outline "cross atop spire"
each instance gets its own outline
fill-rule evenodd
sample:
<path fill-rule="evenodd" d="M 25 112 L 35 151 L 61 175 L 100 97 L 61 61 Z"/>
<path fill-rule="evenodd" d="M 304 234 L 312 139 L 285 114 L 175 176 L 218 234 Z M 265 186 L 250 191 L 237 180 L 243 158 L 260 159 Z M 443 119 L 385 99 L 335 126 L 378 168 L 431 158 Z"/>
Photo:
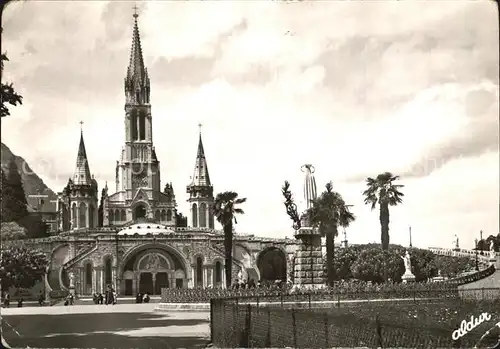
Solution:
<path fill-rule="evenodd" d="M 82 133 L 83 131 L 83 123 L 85 122 L 81 121 L 79 122 L 81 126 L 80 125 L 81 131 Z"/>
<path fill-rule="evenodd" d="M 134 11 L 133 17 L 136 18 L 138 17 L 138 13 L 137 12 L 138 8 L 137 5 L 134 5 L 133 9 Z"/>
<path fill-rule="evenodd" d="M 202 124 L 200 123 L 198 125 L 199 129 L 199 133 L 201 137 L 201 134 Z"/>

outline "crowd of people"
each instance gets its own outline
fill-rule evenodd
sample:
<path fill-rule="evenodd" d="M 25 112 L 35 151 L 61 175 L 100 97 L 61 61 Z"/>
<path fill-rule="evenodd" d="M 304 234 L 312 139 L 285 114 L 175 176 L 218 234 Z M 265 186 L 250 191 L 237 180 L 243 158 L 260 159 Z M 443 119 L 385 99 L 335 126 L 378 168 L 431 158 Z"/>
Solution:
<path fill-rule="evenodd" d="M 96 304 L 115 305 L 117 302 L 117 295 L 115 290 L 110 286 L 108 286 L 106 291 L 104 295 L 101 293 L 94 293 L 93 297 L 93 301 L 95 305 Z"/>
<path fill-rule="evenodd" d="M 136 303 L 149 303 L 150 299 L 149 293 L 145 292 L 147 293 L 141 294 L 143 293 L 138 293 L 136 296 Z"/>

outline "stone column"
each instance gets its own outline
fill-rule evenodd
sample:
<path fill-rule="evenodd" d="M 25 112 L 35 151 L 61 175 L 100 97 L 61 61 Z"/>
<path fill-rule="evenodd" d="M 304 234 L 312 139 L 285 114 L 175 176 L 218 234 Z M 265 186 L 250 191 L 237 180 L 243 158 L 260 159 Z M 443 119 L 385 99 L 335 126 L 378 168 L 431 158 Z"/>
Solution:
<path fill-rule="evenodd" d="M 137 112 L 136 123 L 137 130 L 136 134 L 137 138 L 135 139 L 140 140 L 140 114 L 141 113 Z"/>
<path fill-rule="evenodd" d="M 222 274 L 221 277 L 222 288 L 225 289 L 226 287 L 226 278 L 224 266 L 220 267 L 222 268 L 221 273 Z"/>
<path fill-rule="evenodd" d="M 154 272 L 150 273 L 152 274 L 152 279 L 153 293 L 154 295 L 156 288 L 155 289 L 156 282 L 156 273 Z"/>
<path fill-rule="evenodd" d="M 104 293 L 106 290 L 106 288 L 104 276 L 104 270 L 102 269 L 99 270 L 100 274 L 100 285 L 99 289 L 100 288 L 102 293 Z"/>
<path fill-rule="evenodd" d="M 90 204 L 87 204 L 86 207 L 86 220 L 85 227 L 90 228 Z"/>
<path fill-rule="evenodd" d="M 117 282 L 116 273 L 116 267 L 112 267 L 112 286 L 115 290 L 118 295 L 118 291 L 119 283 Z"/>
<path fill-rule="evenodd" d="M 130 112 L 126 112 L 125 125 L 125 140 L 128 141 L 129 141 L 130 137 Z"/>
<path fill-rule="evenodd" d="M 77 205 L 75 205 L 75 209 L 74 211 L 76 212 L 73 212 L 75 216 L 74 219 L 74 226 L 71 228 L 76 229 L 79 227 L 79 206 Z"/>
<path fill-rule="evenodd" d="M 79 272 L 79 276 L 80 284 L 79 291 L 80 295 L 85 294 L 86 291 L 85 288 L 86 285 L 85 284 L 84 273 L 85 271 L 83 267 L 79 267 L 81 268 L 78 268 Z"/>
<path fill-rule="evenodd" d="M 204 288 L 206 288 L 208 286 L 207 273 L 207 266 L 203 266 L 203 273 L 202 275 L 203 281 L 202 283 Z"/>
<path fill-rule="evenodd" d="M 213 277 L 214 268 L 213 266 L 209 266 L 208 268 L 207 266 L 207 287 L 212 286 L 214 286 L 214 282 Z"/>
<path fill-rule="evenodd" d="M 325 282 L 323 270 L 321 238 L 319 232 L 315 229 L 307 226 L 307 222 L 303 221 L 302 228 L 295 232 L 295 237 L 301 241 L 300 245 L 295 253 L 294 283 L 298 288 L 300 286 L 313 289 L 325 286 Z"/>
<path fill-rule="evenodd" d="M 135 296 L 138 292 L 137 282 L 138 278 L 138 272 L 133 271 L 135 272 L 134 273 L 132 281 L 132 292 Z"/>
<path fill-rule="evenodd" d="M 189 284 L 189 288 L 193 288 L 195 287 L 195 283 L 196 273 L 195 265 L 191 265 L 191 276 Z"/>
<path fill-rule="evenodd" d="M 97 270 L 94 268 L 93 267 L 92 274 L 92 293 L 96 293 L 97 291 Z"/>

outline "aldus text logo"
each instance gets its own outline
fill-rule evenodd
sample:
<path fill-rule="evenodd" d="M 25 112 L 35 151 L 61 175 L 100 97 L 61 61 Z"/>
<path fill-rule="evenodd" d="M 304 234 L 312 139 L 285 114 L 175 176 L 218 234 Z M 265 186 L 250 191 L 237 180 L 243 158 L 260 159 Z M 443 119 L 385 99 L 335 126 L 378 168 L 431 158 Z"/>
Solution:
<path fill-rule="evenodd" d="M 471 316 L 469 321 L 463 320 L 460 325 L 460 328 L 454 331 L 452 335 L 452 340 L 457 340 L 465 335 L 473 329 L 480 325 L 481 324 L 486 321 L 488 321 L 491 319 L 491 315 L 488 313 L 483 313 L 478 317 L 474 318 L 474 316 Z"/>

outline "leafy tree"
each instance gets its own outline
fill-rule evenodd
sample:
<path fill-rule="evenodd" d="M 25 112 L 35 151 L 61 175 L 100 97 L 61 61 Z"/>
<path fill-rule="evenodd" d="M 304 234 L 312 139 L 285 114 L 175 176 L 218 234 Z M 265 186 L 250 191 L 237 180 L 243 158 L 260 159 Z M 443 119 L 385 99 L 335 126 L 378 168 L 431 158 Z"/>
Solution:
<path fill-rule="evenodd" d="M 176 227 L 186 227 L 188 226 L 187 217 L 183 216 L 183 214 L 181 213 L 177 213 L 176 211 Z"/>
<path fill-rule="evenodd" d="M 246 198 L 238 198 L 238 194 L 235 192 L 227 191 L 222 193 L 217 194 L 213 207 L 214 215 L 219 223 L 223 226 L 224 234 L 225 262 L 226 285 L 231 285 L 232 277 L 232 261 L 233 227 L 233 221 L 237 225 L 236 214 L 244 214 L 244 210 L 235 206 L 246 202 Z"/>
<path fill-rule="evenodd" d="M 356 260 L 352 265 L 352 273 L 355 278 L 366 281 L 371 281 L 377 283 L 382 283 L 386 279 L 386 275 L 394 281 L 399 282 L 405 270 L 403 261 L 395 250 L 382 250 L 378 248 L 371 247 L 362 251 Z"/>
<path fill-rule="evenodd" d="M 0 276 L 2 289 L 6 290 L 12 287 L 27 288 L 31 288 L 44 276 L 49 262 L 45 254 L 40 251 L 31 249 L 24 246 L 14 246 L 7 249 L 2 249 L 2 257 L 0 263 Z"/>
<path fill-rule="evenodd" d="M 27 235 L 27 229 L 15 222 L 2 222 L 0 231 L 2 240 L 7 239 L 5 240 L 21 239 L 26 237 Z"/>
<path fill-rule="evenodd" d="M 440 271 L 442 276 L 449 277 L 455 277 L 460 275 L 461 273 L 474 270 L 475 266 L 475 261 L 469 258 L 465 257 L 456 257 L 448 256 L 436 255 L 433 262 L 433 268 Z"/>
<path fill-rule="evenodd" d="M 8 108 L 7 103 L 13 106 L 15 106 L 22 103 L 22 96 L 17 93 L 14 88 L 12 83 L 7 83 L 1 82 L 1 95 L 0 102 L 1 100 L 0 109 L 0 117 L 5 117 L 10 115 L 10 112 Z M 5 54 L 1 54 L 0 67 L 3 74 L 4 65 L 4 61 L 8 61 L 8 56 L 4 53 Z"/>
<path fill-rule="evenodd" d="M 381 226 L 381 241 L 383 250 L 388 250 L 389 246 L 389 225 L 390 219 L 389 210 L 389 206 L 395 206 L 402 203 L 402 197 L 405 195 L 399 191 L 404 186 L 393 183 L 400 178 L 399 177 L 389 172 L 381 173 L 374 179 L 370 177 L 366 180 L 367 189 L 362 193 L 365 197 L 364 204 L 370 204 L 372 210 L 374 210 L 378 202 L 380 211 L 379 217 Z"/>
<path fill-rule="evenodd" d="M 326 190 L 313 202 L 313 206 L 306 212 L 312 225 L 318 228 L 321 235 L 326 237 L 327 263 L 327 284 L 332 287 L 335 279 L 334 254 L 334 241 L 338 234 L 338 226 L 347 227 L 355 220 L 355 216 L 350 212 L 349 207 L 338 192 L 333 192 L 333 184 L 330 182 L 325 185 Z"/>

